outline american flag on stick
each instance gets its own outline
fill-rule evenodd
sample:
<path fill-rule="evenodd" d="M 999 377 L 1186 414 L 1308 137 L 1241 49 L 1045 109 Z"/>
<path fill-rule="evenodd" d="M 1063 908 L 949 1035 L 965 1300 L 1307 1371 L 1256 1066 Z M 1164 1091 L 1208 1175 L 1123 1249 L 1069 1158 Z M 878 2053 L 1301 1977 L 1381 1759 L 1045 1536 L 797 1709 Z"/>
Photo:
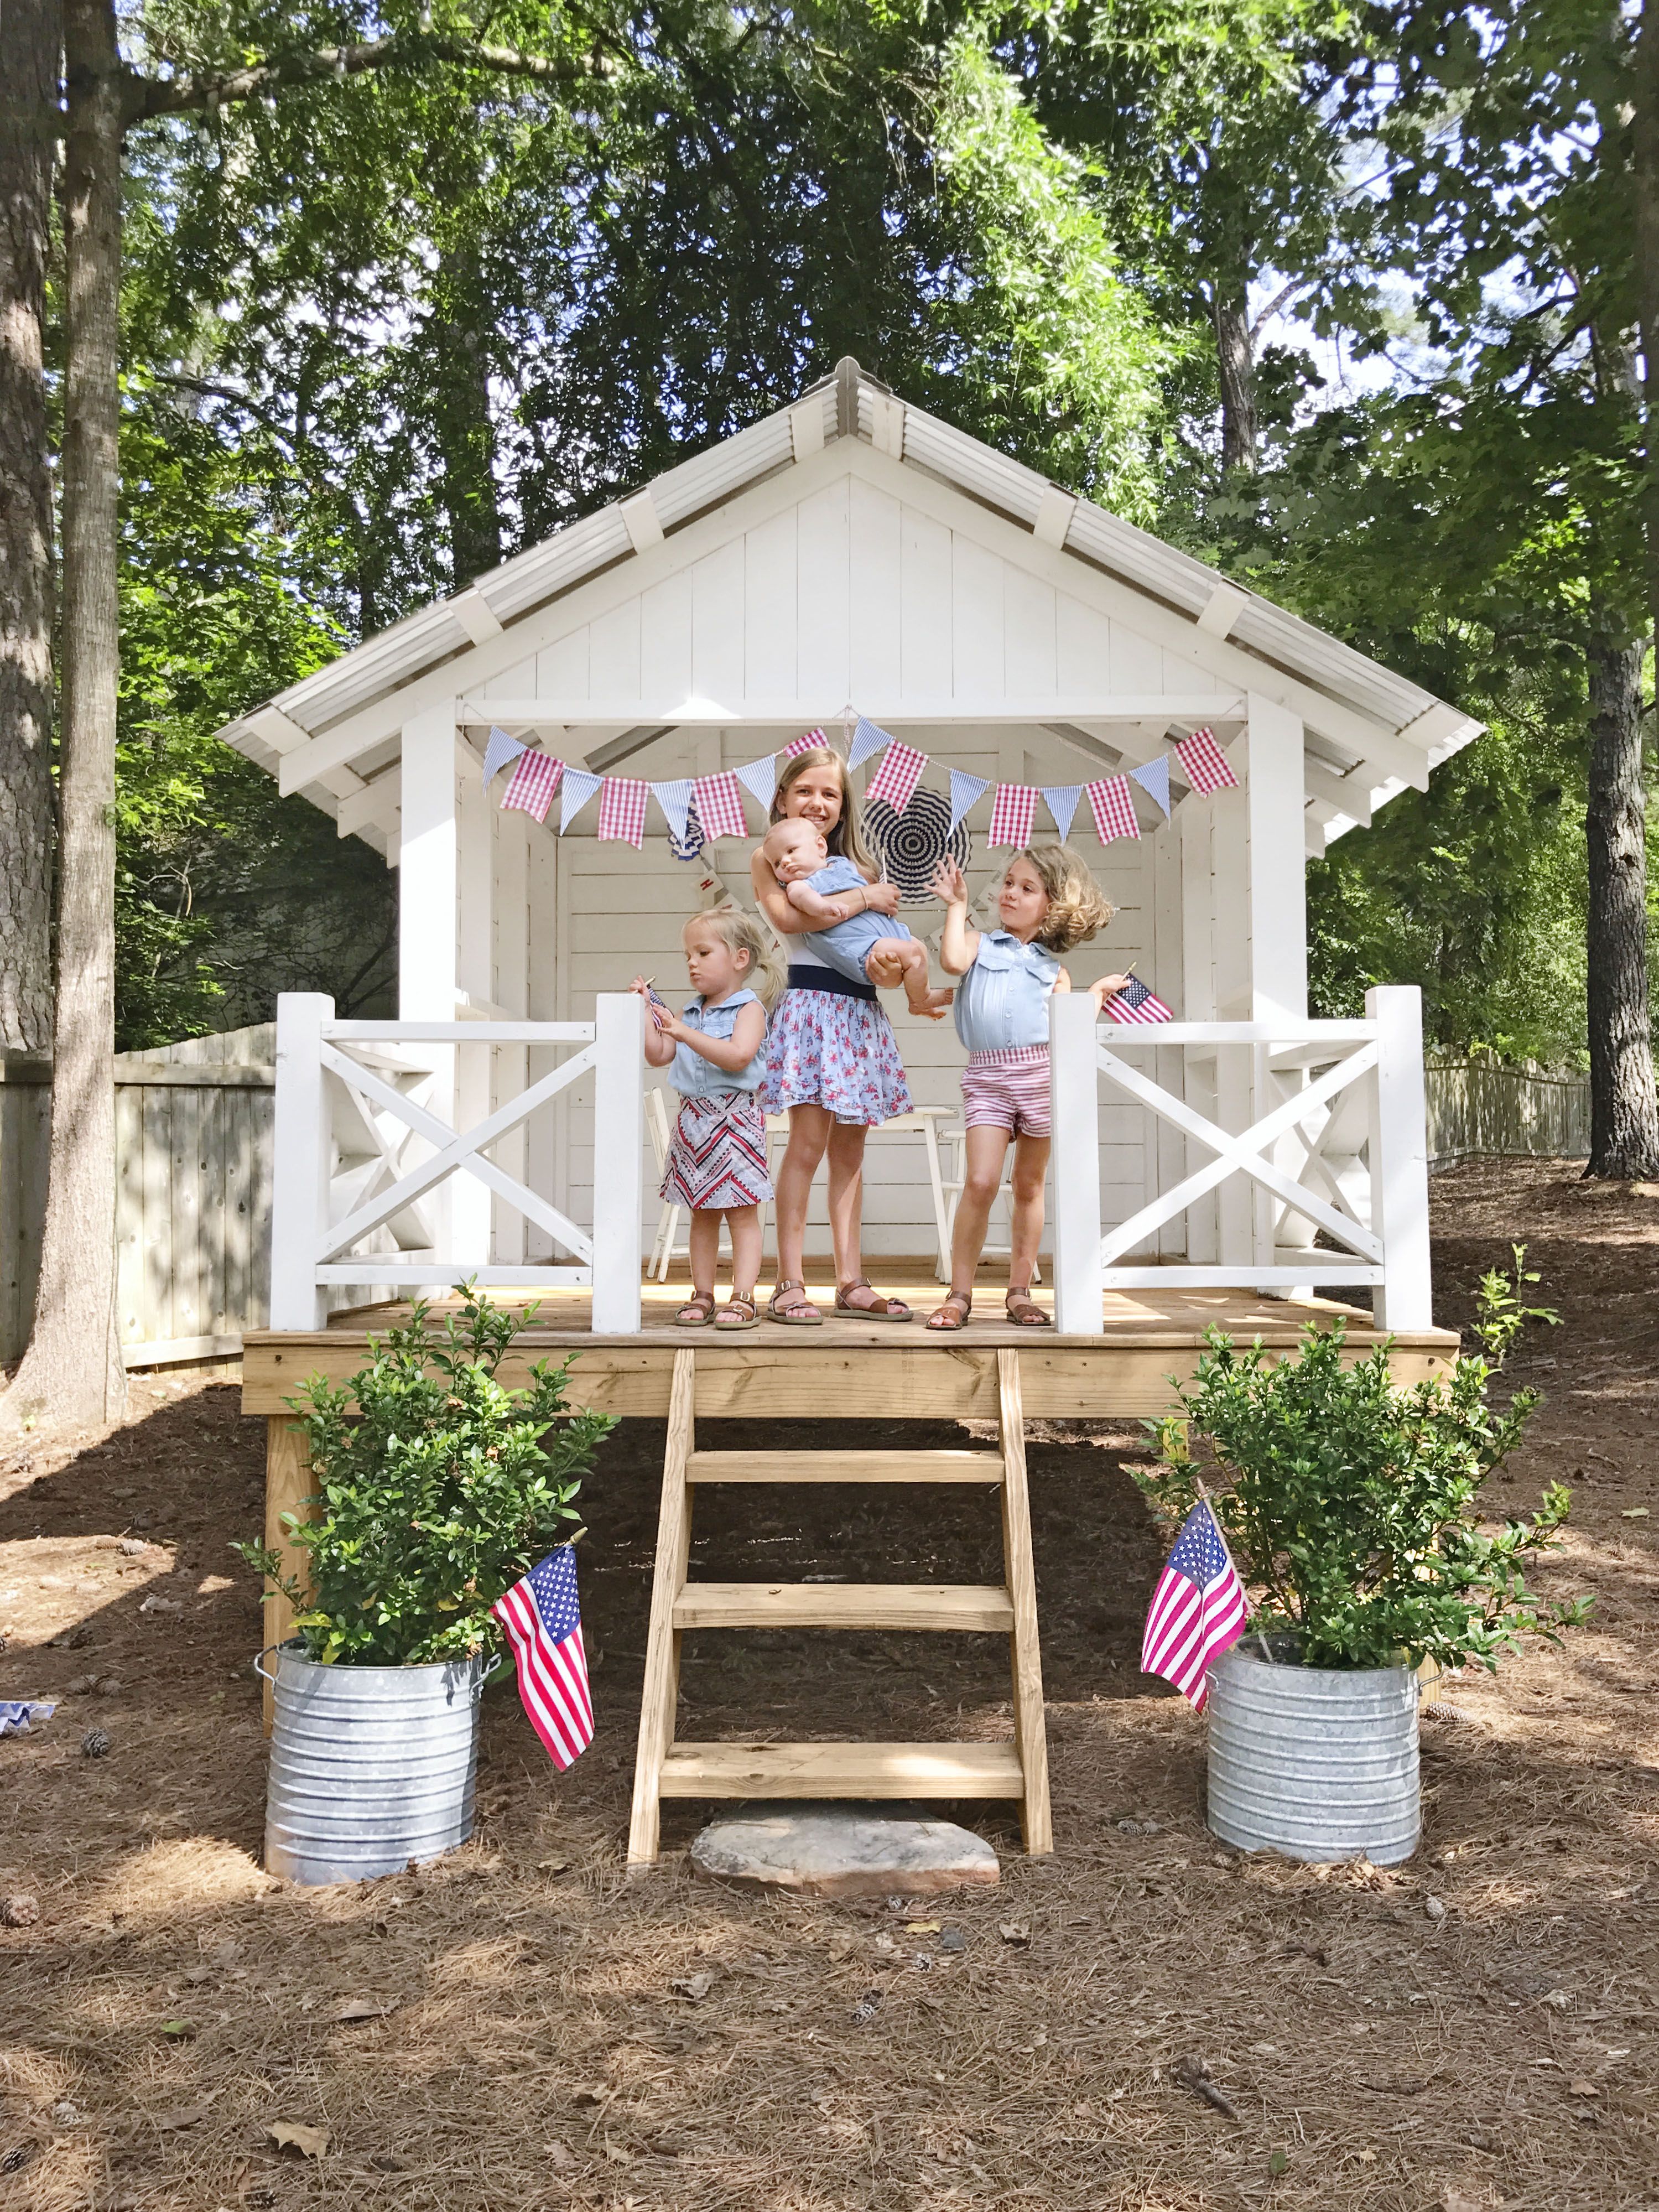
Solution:
<path fill-rule="evenodd" d="M 1208 1499 L 1200 1498 L 1186 1518 L 1153 1595 L 1144 1632 L 1141 1671 L 1169 1680 L 1196 1710 L 1201 1711 L 1207 1697 L 1207 1671 L 1243 1634 L 1248 1607 L 1243 1587 Z"/>
<path fill-rule="evenodd" d="M 515 1656 L 520 1698 L 529 1720 L 556 1767 L 567 1769 L 592 1739 L 593 1718 L 578 1602 L 574 1547 L 568 1543 L 556 1547 L 500 1598 L 490 1610 L 501 1622 Z"/>
<path fill-rule="evenodd" d="M 1131 975 L 1123 987 L 1114 995 L 1105 1000 L 1103 1010 L 1110 1019 L 1124 1024 L 1165 1023 L 1173 1019 L 1172 1010 L 1136 977 Z"/>

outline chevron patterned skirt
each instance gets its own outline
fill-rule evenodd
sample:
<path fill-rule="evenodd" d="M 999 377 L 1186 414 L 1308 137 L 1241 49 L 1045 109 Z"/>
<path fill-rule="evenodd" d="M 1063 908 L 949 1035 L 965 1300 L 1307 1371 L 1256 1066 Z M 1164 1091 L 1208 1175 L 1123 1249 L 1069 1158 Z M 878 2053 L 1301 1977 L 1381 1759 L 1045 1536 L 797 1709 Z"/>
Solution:
<path fill-rule="evenodd" d="M 672 1133 L 659 1195 L 668 1202 L 696 1210 L 723 1210 L 768 1202 L 775 1195 L 768 1171 L 764 1109 L 757 1093 L 732 1091 L 709 1096 L 683 1097 Z"/>

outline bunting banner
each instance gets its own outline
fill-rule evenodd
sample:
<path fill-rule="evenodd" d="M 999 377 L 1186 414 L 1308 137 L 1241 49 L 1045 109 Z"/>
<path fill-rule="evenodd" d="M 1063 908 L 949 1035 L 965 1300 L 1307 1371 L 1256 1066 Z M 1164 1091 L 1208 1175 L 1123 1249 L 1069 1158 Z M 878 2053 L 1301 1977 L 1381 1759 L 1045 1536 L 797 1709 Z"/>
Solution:
<path fill-rule="evenodd" d="M 489 732 L 483 761 L 483 787 L 487 789 L 495 775 L 528 750 L 525 744 L 511 736 L 498 726 L 492 726 Z"/>
<path fill-rule="evenodd" d="M 892 744 L 890 735 L 860 714 L 857 720 L 848 756 L 848 769 L 856 769 Z"/>
<path fill-rule="evenodd" d="M 1024 848 L 1031 842 L 1038 787 L 1011 784 L 999 784 L 994 805 L 988 840 L 988 846 Z"/>
<path fill-rule="evenodd" d="M 667 822 L 672 840 L 684 842 L 686 836 L 687 819 L 692 793 L 692 779 L 651 782 L 650 790 Z"/>
<path fill-rule="evenodd" d="M 641 848 L 649 787 L 646 781 L 606 777 L 602 781 L 597 836 L 600 841 L 628 842 L 637 848 Z"/>
<path fill-rule="evenodd" d="M 950 830 L 953 834 L 964 816 L 984 793 L 992 787 L 992 780 L 953 769 L 950 772 Z"/>
<path fill-rule="evenodd" d="M 1059 839 L 1063 843 L 1067 838 L 1082 796 L 1083 786 L 1074 785 L 1060 787 L 1042 787 L 1042 794 L 1054 820 Z"/>
<path fill-rule="evenodd" d="M 695 779 L 692 787 L 692 801 L 705 841 L 731 836 L 742 839 L 748 835 L 737 774 L 729 770 Z"/>
<path fill-rule="evenodd" d="M 828 742 L 822 729 L 815 729 L 793 738 L 784 749 L 784 757 L 788 758 L 807 750 L 817 749 L 828 749 Z"/>
<path fill-rule="evenodd" d="M 1205 796 L 1222 788 L 1237 788 L 1237 781 L 1212 731 L 1206 727 L 1196 731 L 1176 744 L 1176 756 L 1194 792 Z"/>
<path fill-rule="evenodd" d="M 927 756 L 899 742 L 890 741 L 875 775 L 865 792 L 866 803 L 880 800 L 891 807 L 896 814 L 904 811 L 928 763 Z"/>
<path fill-rule="evenodd" d="M 1148 793 L 1168 820 L 1171 811 L 1169 763 L 1167 755 L 1160 754 L 1145 763 L 1130 769 L 1128 774 L 1132 780 Z"/>
<path fill-rule="evenodd" d="M 775 792 L 777 778 L 775 764 L 777 755 L 769 754 L 737 768 L 733 772 L 737 780 L 757 800 L 763 808 L 769 809 Z"/>
<path fill-rule="evenodd" d="M 539 823 L 543 823 L 565 771 L 565 763 L 539 750 L 521 749 L 522 754 L 502 799 L 502 811 L 515 810 L 529 812 Z"/>
<path fill-rule="evenodd" d="M 1098 836 L 1103 845 L 1120 838 L 1139 838 L 1140 833 L 1127 779 L 1121 775 L 1090 782 L 1085 787 Z"/>
<path fill-rule="evenodd" d="M 568 768 L 563 779 L 560 825 L 560 835 L 564 834 L 588 800 L 599 790 L 604 779 L 586 770 Z"/>

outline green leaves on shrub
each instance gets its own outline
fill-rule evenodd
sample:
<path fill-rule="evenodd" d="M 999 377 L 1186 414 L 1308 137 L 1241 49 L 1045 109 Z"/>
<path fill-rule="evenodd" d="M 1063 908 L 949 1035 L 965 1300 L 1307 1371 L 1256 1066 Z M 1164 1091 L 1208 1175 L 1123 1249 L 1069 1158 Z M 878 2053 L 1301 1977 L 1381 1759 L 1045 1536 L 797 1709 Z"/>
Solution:
<path fill-rule="evenodd" d="M 370 1340 L 372 1358 L 346 1385 L 337 1388 L 314 1376 L 291 1405 L 301 1414 L 318 1486 L 315 1519 L 283 1518 L 307 1563 L 303 1578 L 287 1576 L 282 1553 L 252 1541 L 234 1547 L 251 1565 L 279 1583 L 299 1610 L 295 1626 L 309 1658 L 324 1663 L 416 1664 L 495 1652 L 502 1640 L 489 1609 L 578 1519 L 573 1501 L 615 1416 L 565 1410 L 569 1365 L 535 1364 L 527 1388 L 507 1389 L 496 1377 L 503 1357 L 537 1308 L 510 1315 L 465 1285 L 461 1312 L 431 1328 L 425 1302 L 416 1303 L 408 1322 Z"/>
<path fill-rule="evenodd" d="M 1548 1486 L 1537 1513 L 1492 1531 L 1480 1524 L 1475 1504 L 1482 1485 L 1514 1448 L 1537 1400 L 1519 1391 L 1503 1412 L 1488 1401 L 1494 1365 L 1483 1357 L 1458 1357 L 1444 1376 L 1403 1388 L 1391 1379 L 1386 1346 L 1348 1364 L 1343 1328 L 1309 1324 L 1296 1357 L 1279 1361 L 1258 1340 L 1246 1351 L 1212 1330 L 1180 1417 L 1152 1425 L 1163 1462 L 1135 1477 L 1161 1513 L 1178 1523 L 1205 1487 L 1255 1603 L 1250 1630 L 1293 1633 L 1304 1663 L 1328 1667 L 1380 1667 L 1431 1658 L 1445 1668 L 1474 1661 L 1489 1668 L 1527 1632 L 1550 1638 L 1585 1618 L 1591 1601 L 1546 1601 L 1526 1586 L 1527 1559 L 1552 1547 L 1570 1503 L 1565 1486 Z"/>

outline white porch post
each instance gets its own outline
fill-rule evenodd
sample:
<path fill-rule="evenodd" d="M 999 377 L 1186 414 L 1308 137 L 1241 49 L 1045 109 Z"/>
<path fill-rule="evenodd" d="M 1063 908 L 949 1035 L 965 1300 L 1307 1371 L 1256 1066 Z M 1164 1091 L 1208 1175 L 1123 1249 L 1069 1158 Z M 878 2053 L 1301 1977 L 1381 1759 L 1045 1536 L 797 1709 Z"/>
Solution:
<path fill-rule="evenodd" d="M 1376 987 L 1366 994 L 1366 1016 L 1380 1024 L 1379 1057 L 1374 1081 L 1374 1107 L 1370 1140 L 1372 1193 L 1372 1228 L 1383 1244 L 1385 1279 L 1374 1296 L 1376 1325 L 1391 1331 L 1425 1328 L 1432 1326 L 1426 1134 L 1420 991 L 1415 987 Z"/>
<path fill-rule="evenodd" d="M 595 1039 L 598 1054 L 594 1091 L 592 1328 L 601 1334 L 638 1334 L 641 1321 L 641 1149 L 644 1139 L 643 999 L 632 993 L 601 993 L 596 999 Z"/>
<path fill-rule="evenodd" d="M 1248 696 L 1249 763 L 1246 781 L 1250 917 L 1250 1019 L 1304 1021 L 1308 1016 L 1304 731 L 1301 717 L 1261 694 Z M 1253 1244 L 1257 1265 L 1273 1265 L 1279 1244 L 1311 1246 L 1312 1225 L 1259 1188 L 1254 1194 Z M 1286 1089 L 1267 1073 L 1267 1050 L 1257 1048 L 1251 1087 L 1253 1119 L 1269 1111 Z M 1301 1162 L 1297 1139 L 1287 1134 L 1275 1149 L 1275 1163 L 1293 1174 Z M 1298 1074 L 1287 1081 L 1299 1087 L 1304 1079 Z"/>
<path fill-rule="evenodd" d="M 493 935 L 495 857 L 492 836 L 493 800 L 483 789 L 481 763 L 456 732 L 453 754 L 456 811 L 456 1003 L 448 1018 L 457 1018 L 462 993 L 471 1005 L 489 1007 L 495 1003 Z M 482 1182 L 464 1174 L 455 1178 L 451 1200 L 451 1249 L 458 1262 L 486 1265 L 494 1258 L 492 1194 Z M 472 1127 L 488 1116 L 492 1106 L 492 1068 L 496 1055 L 489 1048 L 475 1046 L 457 1048 L 453 1070 L 456 1127 Z"/>
<path fill-rule="evenodd" d="M 1093 1000 L 1086 993 L 1054 994 L 1049 999 L 1056 1325 L 1062 1332 L 1095 1336 L 1103 1333 L 1098 1084 Z"/>
<path fill-rule="evenodd" d="M 327 1100 L 320 1054 L 322 1029 L 334 1017 L 334 1000 L 321 994 L 280 994 L 277 1000 L 272 1192 L 270 1326 L 274 1329 L 321 1330 L 327 1320 L 327 1292 L 316 1283 L 315 1271 L 329 1220 L 331 1154 Z"/>
<path fill-rule="evenodd" d="M 456 1018 L 459 883 L 456 762 L 458 702 L 453 698 L 437 702 L 404 724 L 402 728 L 399 901 L 398 1018 L 403 1020 L 453 1022 Z M 439 1045 L 427 1048 L 433 1073 L 417 1092 L 421 1103 L 453 1127 L 455 1117 L 455 1048 Z M 451 1176 L 431 1192 L 426 1203 L 439 1257 L 453 1257 L 456 1178 Z M 417 1139 L 410 1146 L 410 1164 L 424 1156 Z"/>

